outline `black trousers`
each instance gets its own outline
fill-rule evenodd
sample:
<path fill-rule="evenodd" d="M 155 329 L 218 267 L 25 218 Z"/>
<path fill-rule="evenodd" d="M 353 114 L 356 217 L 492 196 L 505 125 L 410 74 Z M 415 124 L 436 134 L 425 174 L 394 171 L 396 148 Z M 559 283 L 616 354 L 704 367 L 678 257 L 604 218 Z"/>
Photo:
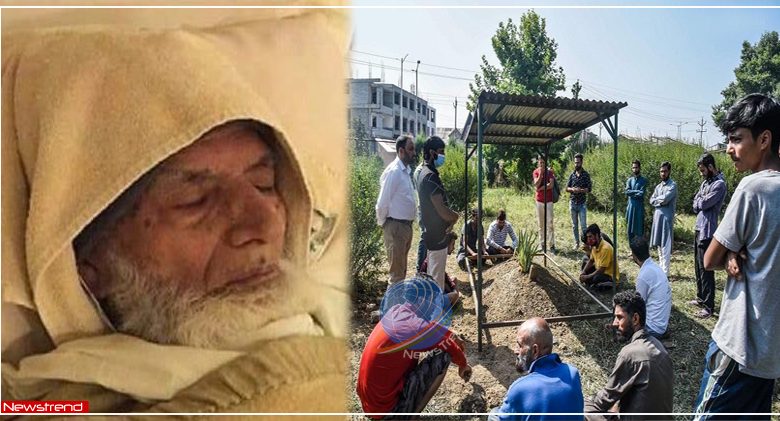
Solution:
<path fill-rule="evenodd" d="M 696 240 L 695 245 L 695 272 L 697 288 L 697 300 L 700 304 L 711 312 L 714 310 L 715 292 L 715 280 L 713 271 L 705 270 L 703 261 L 704 255 L 711 242 L 712 238 L 704 239 L 699 239 L 699 231 L 695 231 Z"/>

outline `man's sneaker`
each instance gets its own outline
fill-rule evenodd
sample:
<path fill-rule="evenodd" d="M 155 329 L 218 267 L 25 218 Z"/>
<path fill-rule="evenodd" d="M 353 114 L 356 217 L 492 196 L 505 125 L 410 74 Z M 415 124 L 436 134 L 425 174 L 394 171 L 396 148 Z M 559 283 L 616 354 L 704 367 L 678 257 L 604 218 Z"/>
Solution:
<path fill-rule="evenodd" d="M 695 314 L 696 317 L 701 319 L 705 319 L 711 317 L 712 313 L 711 311 L 705 308 L 702 308 L 700 311 Z"/>
<path fill-rule="evenodd" d="M 692 306 L 701 307 L 702 305 L 703 304 L 699 301 L 694 299 L 687 302 L 688 305 Z"/>

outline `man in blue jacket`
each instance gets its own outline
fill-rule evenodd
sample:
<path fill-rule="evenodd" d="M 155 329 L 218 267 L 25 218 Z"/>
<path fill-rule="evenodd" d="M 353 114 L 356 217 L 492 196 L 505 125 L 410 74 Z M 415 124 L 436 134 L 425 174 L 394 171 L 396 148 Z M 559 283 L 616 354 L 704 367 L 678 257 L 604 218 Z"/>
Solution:
<path fill-rule="evenodd" d="M 542 413 L 584 413 L 584 402 L 579 371 L 576 368 L 562 362 L 558 354 L 552 353 L 553 337 L 547 322 L 541 318 L 537 317 L 528 320 L 519 327 L 517 333 L 516 368 L 521 374 L 529 373 L 514 382 L 510 387 L 502 405 L 491 415 L 490 420 L 538 420 L 561 419 L 561 416 L 547 415 Z M 583 419 L 582 415 L 565 417 L 567 419 Z M 535 416 L 527 415 L 506 415 L 519 413 L 540 414 Z"/>

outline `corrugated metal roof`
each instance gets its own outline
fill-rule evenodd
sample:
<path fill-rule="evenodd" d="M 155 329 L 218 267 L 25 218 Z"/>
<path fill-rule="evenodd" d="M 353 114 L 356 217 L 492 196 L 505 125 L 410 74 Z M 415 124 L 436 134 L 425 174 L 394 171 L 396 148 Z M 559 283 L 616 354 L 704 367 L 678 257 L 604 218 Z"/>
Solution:
<path fill-rule="evenodd" d="M 483 121 L 487 121 L 483 131 L 483 144 L 507 144 L 544 145 L 559 140 L 593 125 L 618 113 L 619 109 L 627 106 L 627 102 L 611 102 L 577 99 L 521 95 L 483 91 L 478 98 L 478 105 L 482 104 Z M 473 123 L 474 117 L 469 113 L 463 133 L 463 137 L 467 143 L 477 143 L 477 125 Z"/>

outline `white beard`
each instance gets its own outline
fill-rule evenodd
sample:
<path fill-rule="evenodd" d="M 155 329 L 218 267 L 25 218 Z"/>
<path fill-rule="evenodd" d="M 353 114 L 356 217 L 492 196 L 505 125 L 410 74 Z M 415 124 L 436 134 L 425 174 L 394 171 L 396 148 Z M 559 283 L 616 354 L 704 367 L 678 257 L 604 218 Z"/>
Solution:
<path fill-rule="evenodd" d="M 315 302 L 309 291 L 315 289 L 307 283 L 305 274 L 295 272 L 290 263 L 280 262 L 282 276 L 260 285 L 248 285 L 231 286 L 209 293 L 202 293 L 177 287 L 185 283 L 163 278 L 142 272 L 141 267 L 112 251 L 109 254 L 109 263 L 113 269 L 110 290 L 104 302 L 118 331 L 137 336 L 154 343 L 192 346 L 200 348 L 242 350 L 260 340 L 277 338 L 294 334 L 322 335 L 322 330 L 310 315 Z"/>

